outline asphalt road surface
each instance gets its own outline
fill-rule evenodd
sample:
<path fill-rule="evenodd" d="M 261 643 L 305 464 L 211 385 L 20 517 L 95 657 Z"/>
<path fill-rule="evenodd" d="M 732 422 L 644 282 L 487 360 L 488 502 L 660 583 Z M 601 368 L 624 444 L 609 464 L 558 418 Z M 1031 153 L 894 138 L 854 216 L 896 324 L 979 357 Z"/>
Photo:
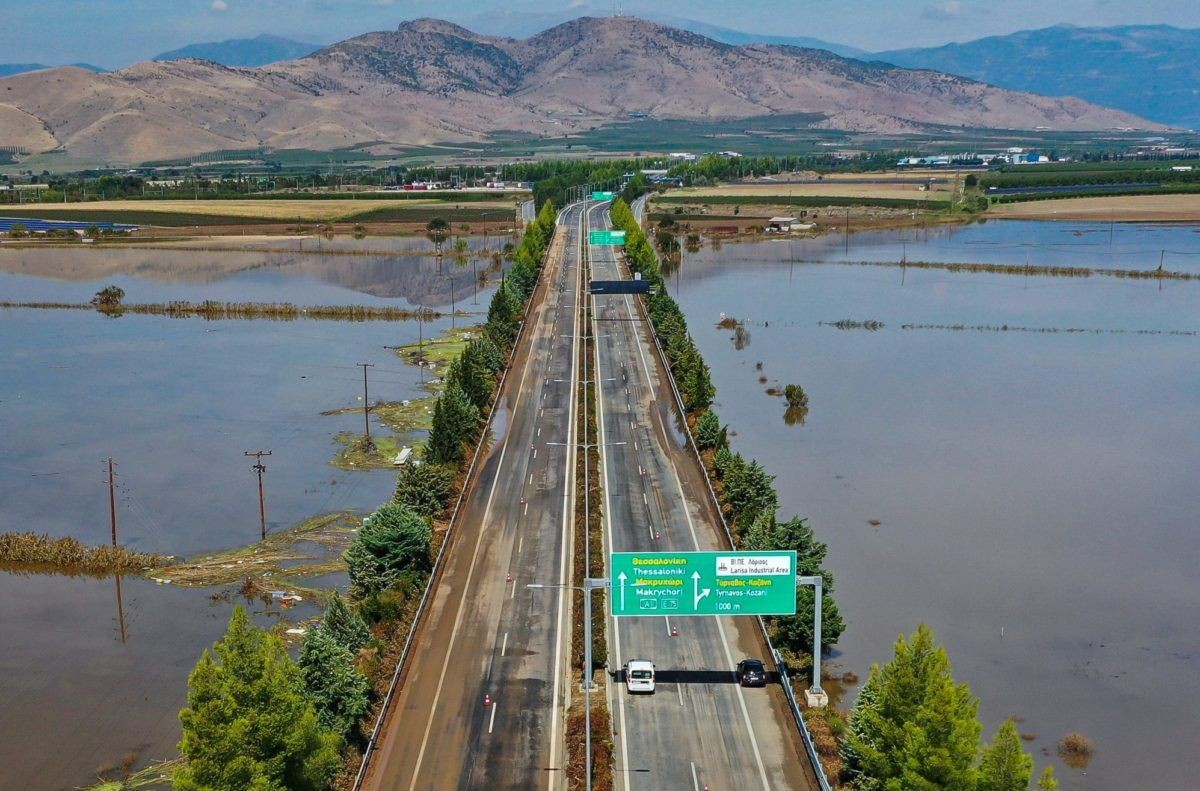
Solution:
<path fill-rule="evenodd" d="M 492 427 L 493 439 L 467 497 L 398 692 L 389 709 L 363 786 L 372 790 L 565 788 L 563 715 L 568 689 L 569 596 L 559 589 L 527 589 L 527 584 L 566 584 L 569 571 L 569 516 L 574 510 L 575 404 L 571 383 L 580 377 L 577 340 L 582 329 L 575 298 L 582 278 L 581 241 L 587 225 L 607 227 L 606 204 L 575 205 L 564 211 Z M 620 789 L 816 789 L 779 688 L 743 690 L 734 682 L 733 667 L 744 656 L 762 656 L 763 649 L 751 618 L 658 618 L 608 620 L 611 670 L 631 658 L 648 658 L 658 665 L 658 694 L 632 698 L 611 674 L 605 690 L 613 713 L 617 784 Z M 599 430 L 602 446 L 606 544 L 610 551 L 720 549 L 722 545 L 701 472 L 678 434 L 672 397 L 634 296 L 593 297 L 596 385 L 600 392 Z M 593 274 L 599 280 L 625 276 L 609 248 L 591 247 Z"/>
<path fill-rule="evenodd" d="M 389 710 L 363 787 L 373 789 L 529 789 L 562 787 L 564 706 L 570 611 L 569 593 L 558 589 L 529 590 L 528 583 L 561 584 L 568 582 L 568 516 L 573 509 L 574 442 L 575 408 L 571 383 L 577 376 L 578 294 L 581 206 L 562 212 L 559 228 L 492 426 L 494 439 L 456 527 L 425 620 L 417 636 L 402 685 Z"/>
<path fill-rule="evenodd" d="M 755 621 L 751 618 L 659 617 L 607 619 L 610 661 L 607 693 L 613 714 L 617 784 L 621 789 L 818 789 L 780 687 L 742 689 L 736 682 L 733 670 L 742 657 L 767 658 Z M 636 297 L 625 295 L 593 296 L 594 378 L 600 391 L 598 425 L 603 474 L 606 545 L 609 551 L 686 551 L 727 549 L 700 469 L 681 435 L 673 396 Z M 619 667 L 634 657 L 653 661 L 658 672 L 656 694 L 631 696 L 620 681 Z M 608 280 L 630 277 L 610 247 L 590 246 L 591 278 Z M 589 228 L 609 228 L 607 204 L 592 204 L 586 215 Z"/>

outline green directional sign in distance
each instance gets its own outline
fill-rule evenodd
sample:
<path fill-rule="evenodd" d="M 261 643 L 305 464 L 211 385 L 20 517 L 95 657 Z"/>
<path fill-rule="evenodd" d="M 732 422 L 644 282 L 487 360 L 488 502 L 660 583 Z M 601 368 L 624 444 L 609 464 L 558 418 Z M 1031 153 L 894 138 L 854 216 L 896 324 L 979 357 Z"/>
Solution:
<path fill-rule="evenodd" d="M 611 557 L 611 611 L 614 616 L 766 615 L 791 615 L 796 613 L 796 551 L 733 552 L 689 552 L 673 553 L 653 552 L 613 553 Z"/>
<path fill-rule="evenodd" d="M 622 230 L 591 230 L 589 233 L 589 244 L 594 245 L 619 246 L 624 246 L 626 236 L 626 232 Z"/>
<path fill-rule="evenodd" d="M 612 200 L 614 197 L 614 193 L 610 191 L 592 191 L 592 200 L 603 201 Z"/>

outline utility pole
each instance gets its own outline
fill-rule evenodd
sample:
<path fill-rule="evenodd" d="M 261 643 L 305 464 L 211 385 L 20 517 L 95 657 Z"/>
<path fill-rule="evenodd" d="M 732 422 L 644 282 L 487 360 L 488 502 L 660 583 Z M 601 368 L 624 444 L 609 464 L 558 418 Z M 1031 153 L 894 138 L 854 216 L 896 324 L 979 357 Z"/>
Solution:
<path fill-rule="evenodd" d="M 258 489 L 260 504 L 260 515 L 261 537 L 264 541 L 266 537 L 265 504 L 262 475 L 266 471 L 266 467 L 262 462 L 262 457 L 272 455 L 272 451 L 247 451 L 243 454 L 248 457 L 256 457 L 256 464 L 250 469 L 257 473 L 258 481 Z"/>
<path fill-rule="evenodd" d="M 369 421 L 368 415 L 369 413 L 368 388 L 368 374 L 367 369 L 375 364 L 361 363 L 357 365 L 363 368 L 363 382 L 364 392 L 363 394 L 364 408 L 363 412 L 364 416 L 365 439 L 367 448 L 372 447 L 372 441 L 370 436 Z"/>
<path fill-rule="evenodd" d="M 107 459 L 108 473 L 108 480 L 110 507 L 111 540 L 113 548 L 117 546 L 117 528 L 115 504 L 114 463 L 112 456 Z"/>

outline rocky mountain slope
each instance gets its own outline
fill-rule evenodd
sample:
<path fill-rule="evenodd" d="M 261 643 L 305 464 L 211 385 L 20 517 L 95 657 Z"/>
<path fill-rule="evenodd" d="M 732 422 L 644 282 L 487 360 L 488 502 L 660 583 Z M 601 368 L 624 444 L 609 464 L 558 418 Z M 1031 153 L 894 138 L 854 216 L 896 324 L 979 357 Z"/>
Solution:
<path fill-rule="evenodd" d="M 1053 99 L 1009 91 L 950 75 L 845 59 L 824 51 L 783 46 L 723 44 L 696 34 L 629 17 L 579 18 L 523 40 L 483 36 L 439 20 L 415 20 L 389 32 L 370 33 L 330 46 L 304 58 L 257 68 L 233 68 L 196 60 L 142 63 L 105 75 L 67 67 L 0 79 L 0 144 L 38 151 L 62 147 L 74 154 L 121 162 L 137 162 L 225 149 L 280 148 L 330 149 L 375 144 L 411 145 L 484 139 L 500 129 L 558 136 L 622 120 L 635 111 L 657 118 L 712 120 L 780 114 L 812 114 L 817 127 L 893 133 L 914 130 L 925 124 L 1084 130 L 1118 126 L 1156 128 L 1140 118 L 1075 99 Z"/>

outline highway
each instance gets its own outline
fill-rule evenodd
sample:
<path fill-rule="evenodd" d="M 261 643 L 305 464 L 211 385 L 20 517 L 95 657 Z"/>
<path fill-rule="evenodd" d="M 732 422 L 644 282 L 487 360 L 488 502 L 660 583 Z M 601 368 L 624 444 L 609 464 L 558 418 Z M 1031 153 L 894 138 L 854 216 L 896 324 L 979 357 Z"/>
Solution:
<path fill-rule="evenodd" d="M 388 710 L 362 786 L 368 789 L 565 789 L 564 711 L 572 694 L 568 681 L 570 596 L 558 589 L 528 590 L 527 584 L 564 584 L 569 580 L 570 528 L 575 492 L 576 400 L 572 383 L 581 379 L 579 345 L 581 314 L 575 304 L 585 273 L 580 242 L 588 227 L 607 228 L 607 205 L 594 203 L 565 209 L 492 423 L 492 436 L 451 538 L 398 690 Z M 618 789 L 816 789 L 779 688 L 741 690 L 731 672 L 739 658 L 764 654 L 752 618 L 596 619 L 608 627 L 611 672 L 632 657 L 651 659 L 659 669 L 657 695 L 631 698 L 613 671 L 605 684 L 613 717 Z M 678 433 L 671 391 L 633 296 L 593 297 L 594 372 L 601 443 L 601 450 L 607 551 L 721 549 L 722 545 L 702 474 Z M 592 276 L 600 280 L 626 277 L 611 248 L 590 246 Z"/>
<path fill-rule="evenodd" d="M 369 765 L 363 788 L 395 791 L 418 789 L 529 789 L 562 787 L 563 737 L 570 621 L 570 594 L 561 590 L 527 590 L 527 583 L 564 584 L 569 580 L 569 518 L 574 506 L 574 481 L 575 405 L 580 315 L 574 304 L 580 281 L 579 246 L 583 207 L 575 206 L 563 212 L 517 353 L 492 424 L 494 440 L 483 458 L 445 555 L 443 570 L 431 594 L 430 608 L 416 637 L 402 684 L 386 714 L 379 745 Z"/>
<path fill-rule="evenodd" d="M 613 717 L 617 785 L 623 789 L 818 789 L 780 687 L 742 690 L 732 672 L 738 660 L 747 657 L 766 658 L 754 618 L 657 617 L 606 619 L 609 638 L 608 696 Z M 672 392 L 635 297 L 624 295 L 592 296 L 592 333 L 595 337 L 594 378 L 597 395 L 607 551 L 695 551 L 727 548 L 702 473 L 681 435 Z M 632 658 L 648 659 L 656 663 L 658 686 L 654 696 L 630 696 L 616 671 Z M 591 279 L 612 280 L 630 277 L 611 247 L 590 246 Z M 609 228 L 607 204 L 592 204 L 586 213 L 589 228 Z"/>

